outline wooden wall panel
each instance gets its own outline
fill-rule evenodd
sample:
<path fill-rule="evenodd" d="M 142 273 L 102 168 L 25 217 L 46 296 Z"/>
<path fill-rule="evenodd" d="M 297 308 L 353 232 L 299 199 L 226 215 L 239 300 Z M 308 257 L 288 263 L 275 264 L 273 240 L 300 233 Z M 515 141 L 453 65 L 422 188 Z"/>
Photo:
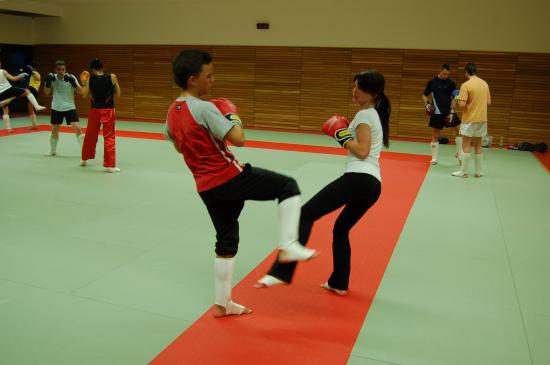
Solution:
<path fill-rule="evenodd" d="M 399 113 L 401 94 L 401 85 L 403 62 L 403 50 L 373 49 L 352 49 L 351 69 L 351 74 L 350 79 L 353 83 L 353 78 L 355 74 L 361 71 L 369 69 L 375 69 L 379 71 L 384 75 L 386 84 L 385 87 L 385 93 L 390 100 L 392 111 L 390 118 L 390 133 L 397 136 L 399 127 Z M 349 118 L 353 118 L 359 109 L 357 105 L 353 104 L 350 89 L 348 101 L 348 114 Z"/>
<path fill-rule="evenodd" d="M 230 99 L 237 107 L 242 120 L 245 126 L 253 126 L 255 117 L 254 113 L 255 85 L 255 79 L 256 51 L 255 47 L 239 47 L 217 46 L 212 48 L 212 54 L 214 58 L 214 66 L 215 82 L 212 94 L 213 97 L 224 97 Z"/>
<path fill-rule="evenodd" d="M 153 119 L 165 119 L 167 111 L 173 100 L 173 94 L 172 89 L 173 85 L 171 67 L 171 61 L 174 56 L 172 47 L 167 46 L 157 46 L 153 47 L 136 47 L 134 51 L 132 66 L 135 70 L 134 79 L 134 115 L 136 118 Z"/>
<path fill-rule="evenodd" d="M 347 105 L 351 96 L 350 64 L 351 50 L 339 48 L 304 48 L 302 55 L 301 90 L 300 105 L 300 119 L 299 128 L 304 129 L 320 131 L 323 123 L 333 114 L 348 115 Z"/>
<path fill-rule="evenodd" d="M 521 141 L 542 142 L 550 143 L 550 119 L 548 116 L 548 108 L 550 104 L 550 94 L 549 90 L 550 82 L 550 54 L 519 54 L 518 58 L 511 116 L 508 134 L 508 143 L 516 143 Z"/>
<path fill-rule="evenodd" d="M 428 117 L 424 113 L 421 96 L 427 81 L 435 76 L 443 62 L 452 65 L 451 77 L 459 84 L 465 81 L 463 68 L 466 63 L 474 62 L 478 65 L 479 76 L 489 82 L 493 103 L 489 110 L 489 132 L 497 143 L 502 135 L 507 143 L 522 141 L 550 141 L 550 124 L 545 111 L 550 101 L 550 54 L 544 54 L 418 50 L 296 47 L 180 46 L 116 45 L 40 45 L 34 47 L 34 58 L 42 75 L 53 71 L 55 59 L 65 59 L 69 72 L 77 75 L 88 67 L 90 60 L 96 56 L 102 59 L 107 71 L 118 74 L 123 96 L 116 103 L 118 117 L 163 121 L 170 104 L 181 92 L 172 80 L 171 61 L 181 49 L 200 48 L 211 52 L 214 57 L 215 82 L 212 94 L 204 97 L 227 97 L 236 103 L 246 126 L 283 128 L 294 130 L 318 130 L 326 118 L 337 113 L 353 118 L 358 108 L 351 103 L 353 75 L 360 70 L 374 68 L 382 72 L 386 79 L 386 93 L 392 102 L 391 133 L 394 137 L 429 138 Z M 81 116 L 86 116 L 90 103 L 77 96 L 76 104 Z M 41 95 L 42 101 L 49 107 L 51 99 Z"/>
<path fill-rule="evenodd" d="M 428 81 L 437 75 L 442 64 L 449 63 L 454 70 L 458 62 L 458 52 L 452 51 L 420 50 L 405 50 L 403 54 L 403 64 L 398 127 L 397 135 L 401 137 L 428 138 L 431 136 L 431 130 L 428 126 L 429 118 L 425 115 L 422 99 L 422 94 Z"/>
<path fill-rule="evenodd" d="M 256 47 L 255 99 L 255 126 L 299 129 L 300 84 L 301 80 L 302 49 L 297 47 Z"/>

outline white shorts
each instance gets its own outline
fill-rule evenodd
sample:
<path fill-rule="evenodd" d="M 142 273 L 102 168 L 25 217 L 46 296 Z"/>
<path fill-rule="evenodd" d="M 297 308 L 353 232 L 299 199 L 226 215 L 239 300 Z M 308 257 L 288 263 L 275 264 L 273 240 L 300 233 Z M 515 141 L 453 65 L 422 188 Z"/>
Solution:
<path fill-rule="evenodd" d="M 484 137 L 487 133 L 487 122 L 467 123 L 463 122 L 460 127 L 460 134 L 464 136 L 471 137 Z"/>

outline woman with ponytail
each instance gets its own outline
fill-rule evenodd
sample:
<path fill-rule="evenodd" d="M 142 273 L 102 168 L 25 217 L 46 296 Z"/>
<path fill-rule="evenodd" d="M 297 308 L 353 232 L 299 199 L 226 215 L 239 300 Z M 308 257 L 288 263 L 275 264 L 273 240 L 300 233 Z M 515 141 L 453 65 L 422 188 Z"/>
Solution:
<path fill-rule="evenodd" d="M 333 271 L 327 281 L 320 286 L 339 295 L 347 295 L 350 274 L 351 252 L 349 233 L 352 228 L 378 199 L 381 192 L 381 180 L 379 163 L 380 153 L 384 146 L 389 147 L 389 120 L 391 112 L 390 101 L 384 93 L 385 80 L 383 75 L 374 69 L 357 73 L 354 78 L 353 101 L 362 107 L 350 124 L 344 116 L 333 116 L 323 126 L 323 131 L 338 141 L 340 145 L 348 150 L 348 155 L 345 172 L 342 176 L 325 186 L 302 207 L 299 229 L 299 242 L 306 246 L 314 222 L 326 215 L 344 206 L 333 227 Z M 290 283 L 296 267 L 296 263 L 281 263 L 276 261 L 268 273 L 256 283 L 256 287 L 263 288 L 280 284 Z"/>

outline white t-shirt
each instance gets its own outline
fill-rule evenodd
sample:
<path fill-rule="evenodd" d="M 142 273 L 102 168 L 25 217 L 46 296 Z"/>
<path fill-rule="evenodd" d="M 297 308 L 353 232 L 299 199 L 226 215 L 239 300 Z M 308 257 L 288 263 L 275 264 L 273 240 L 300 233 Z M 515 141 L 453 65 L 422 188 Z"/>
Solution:
<path fill-rule="evenodd" d="M 0 68 L 0 93 L 1 93 L 7 90 L 12 87 L 12 86 L 6 77 L 5 76 L 4 71 L 5 70 Z"/>
<path fill-rule="evenodd" d="M 358 112 L 348 127 L 354 139 L 357 140 L 356 129 L 361 123 L 363 123 L 370 127 L 371 135 L 371 146 L 369 154 L 367 158 L 362 160 L 358 158 L 349 151 L 348 152 L 348 158 L 345 172 L 367 173 L 375 177 L 381 182 L 381 179 L 379 161 L 380 155 L 383 145 L 383 132 L 379 116 L 375 108 L 368 108 Z"/>
<path fill-rule="evenodd" d="M 62 112 L 76 109 L 74 98 L 74 92 L 75 88 L 68 82 L 64 80 L 61 80 L 56 77 L 51 86 L 53 95 L 52 100 L 52 104 L 51 109 L 60 112 Z M 80 86 L 80 85 L 77 80 L 77 85 Z"/>

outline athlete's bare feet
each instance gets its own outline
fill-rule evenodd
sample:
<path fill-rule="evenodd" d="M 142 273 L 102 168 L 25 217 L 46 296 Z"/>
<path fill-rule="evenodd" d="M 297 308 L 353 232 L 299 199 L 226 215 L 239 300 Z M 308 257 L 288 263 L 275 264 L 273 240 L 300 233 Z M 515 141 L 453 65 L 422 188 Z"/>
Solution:
<path fill-rule="evenodd" d="M 347 295 L 348 291 L 346 290 L 336 289 L 329 286 L 328 282 L 326 282 L 321 285 L 321 287 L 324 289 L 332 292 L 338 295 L 343 296 Z"/>

